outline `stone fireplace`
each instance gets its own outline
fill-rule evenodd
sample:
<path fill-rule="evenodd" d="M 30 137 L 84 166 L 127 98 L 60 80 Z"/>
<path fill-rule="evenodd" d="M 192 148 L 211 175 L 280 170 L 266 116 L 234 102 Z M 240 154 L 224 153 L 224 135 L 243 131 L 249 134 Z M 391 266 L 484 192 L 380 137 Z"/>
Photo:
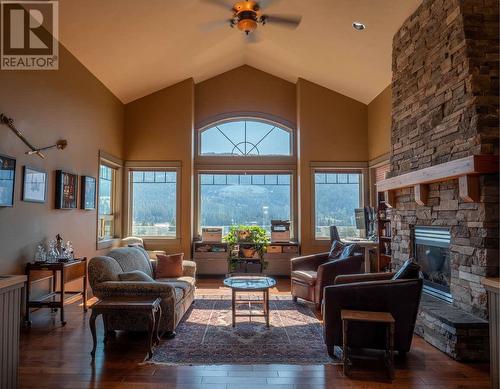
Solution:
<path fill-rule="evenodd" d="M 473 156 L 498 155 L 498 90 L 499 82 L 498 59 L 498 0 L 424 0 L 422 4 L 394 36 L 393 49 L 391 164 L 389 179 L 402 176 Z M 417 323 L 416 332 L 438 348 L 459 360 L 487 360 L 488 329 L 487 296 L 481 281 L 483 277 L 499 275 L 499 240 L 498 173 L 489 173 L 457 178 L 453 176 L 419 185 L 394 189 L 391 193 L 393 210 L 390 214 L 392 225 L 392 265 L 396 270 L 405 259 L 418 257 L 428 272 L 426 286 L 438 286 L 430 278 L 435 277 L 446 291 L 448 299 L 438 300 L 430 294 L 425 294 Z M 447 231 L 449 238 L 448 249 L 418 247 L 423 233 L 436 228 Z M 439 261 L 449 258 L 448 265 Z M 474 186 L 465 190 L 462 184 Z"/>

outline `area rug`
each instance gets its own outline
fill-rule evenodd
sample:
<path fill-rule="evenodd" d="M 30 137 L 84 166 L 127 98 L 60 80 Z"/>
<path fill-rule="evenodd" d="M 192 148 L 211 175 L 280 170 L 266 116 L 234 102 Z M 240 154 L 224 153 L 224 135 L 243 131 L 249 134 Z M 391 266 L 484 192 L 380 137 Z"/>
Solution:
<path fill-rule="evenodd" d="M 334 363 L 329 357 L 324 343 L 321 324 L 308 307 L 294 302 L 286 296 L 276 296 L 270 300 L 270 328 L 266 327 L 264 318 L 237 318 L 236 327 L 232 328 L 231 298 L 224 296 L 205 296 L 197 299 L 176 329 L 177 335 L 174 339 L 162 341 L 155 350 L 150 363 L 177 365 L 248 364 L 329 364 Z M 237 313 L 248 312 L 248 306 L 240 305 Z"/>

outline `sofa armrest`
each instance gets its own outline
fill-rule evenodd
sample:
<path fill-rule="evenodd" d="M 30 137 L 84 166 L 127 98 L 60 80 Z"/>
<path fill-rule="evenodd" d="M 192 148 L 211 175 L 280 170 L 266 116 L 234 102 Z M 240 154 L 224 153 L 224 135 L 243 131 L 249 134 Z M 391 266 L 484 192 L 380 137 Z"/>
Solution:
<path fill-rule="evenodd" d="M 183 276 L 188 276 L 194 278 L 196 277 L 196 268 L 197 266 L 195 262 L 194 261 L 184 260 L 183 261 Z"/>
<path fill-rule="evenodd" d="M 99 298 L 108 297 L 121 297 L 119 296 L 142 297 L 146 296 L 153 297 L 159 297 L 163 299 L 168 298 L 174 298 L 175 294 L 174 287 L 166 283 L 130 281 L 107 281 L 99 284 L 93 289 L 93 293 Z"/>
<path fill-rule="evenodd" d="M 335 278 L 335 285 L 345 284 L 349 284 L 361 282 L 378 281 L 388 280 L 392 279 L 394 272 L 380 272 L 378 273 L 368 273 L 345 275 L 340 275 Z"/>
<path fill-rule="evenodd" d="M 316 271 L 318 267 L 328 260 L 329 252 L 320 253 L 304 256 L 296 257 L 291 259 L 291 271 L 298 270 L 311 270 Z"/>
<path fill-rule="evenodd" d="M 162 250 L 146 250 L 150 258 L 156 260 L 157 258 L 157 254 L 164 255 L 166 255 L 166 251 Z"/>

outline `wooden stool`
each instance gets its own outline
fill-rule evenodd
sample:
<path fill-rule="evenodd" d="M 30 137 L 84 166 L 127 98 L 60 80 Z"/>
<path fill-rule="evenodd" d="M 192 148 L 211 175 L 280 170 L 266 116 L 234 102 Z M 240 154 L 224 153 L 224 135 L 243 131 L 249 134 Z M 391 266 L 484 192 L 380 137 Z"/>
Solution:
<path fill-rule="evenodd" d="M 349 322 L 385 323 L 387 325 L 386 352 L 385 359 L 388 370 L 388 374 L 391 381 L 394 377 L 394 341 L 395 321 L 391 313 L 385 312 L 358 311 L 350 310 L 341 310 L 341 316 L 343 328 L 343 365 L 344 373 L 347 377 L 349 374 L 349 368 L 351 363 L 349 359 L 348 330 Z"/>
<path fill-rule="evenodd" d="M 96 350 L 97 340 L 95 320 L 99 314 L 103 314 L 103 319 L 105 324 L 104 329 L 104 342 L 106 345 L 108 333 L 106 315 L 117 312 L 144 313 L 147 317 L 149 321 L 148 336 L 148 357 L 151 358 L 153 354 L 153 345 L 158 344 L 160 340 L 158 334 L 159 324 L 161 316 L 161 298 L 120 297 L 110 297 L 99 301 L 92 306 L 92 314 L 90 318 L 90 327 L 93 339 L 93 348 L 91 352 L 92 359 L 94 359 Z"/>

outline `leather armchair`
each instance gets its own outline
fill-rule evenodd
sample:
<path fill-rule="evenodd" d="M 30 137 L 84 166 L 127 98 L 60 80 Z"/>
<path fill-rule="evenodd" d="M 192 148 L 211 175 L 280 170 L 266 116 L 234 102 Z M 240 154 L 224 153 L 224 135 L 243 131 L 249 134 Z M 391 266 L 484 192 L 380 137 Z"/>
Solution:
<path fill-rule="evenodd" d="M 325 288 L 323 313 L 325 341 L 329 354 L 333 356 L 335 346 L 342 346 L 342 332 L 341 309 L 369 311 L 379 311 L 390 312 L 395 319 L 395 348 L 401 356 L 410 350 L 423 284 L 423 279 L 402 279 L 392 280 L 393 273 L 369 273 L 363 274 L 337 277 L 334 284 Z M 385 349 L 386 336 L 385 334 L 386 328 L 372 323 L 350 323 L 350 347 L 357 348 Z"/>
<path fill-rule="evenodd" d="M 328 258 L 329 252 L 310 255 L 291 259 L 291 291 L 294 301 L 300 298 L 314 303 L 317 310 L 320 310 L 323 297 L 323 289 L 327 286 L 333 284 L 337 276 L 344 274 L 351 274 L 360 273 L 363 260 L 363 255 L 355 255 L 342 259 L 332 260 Z"/>

